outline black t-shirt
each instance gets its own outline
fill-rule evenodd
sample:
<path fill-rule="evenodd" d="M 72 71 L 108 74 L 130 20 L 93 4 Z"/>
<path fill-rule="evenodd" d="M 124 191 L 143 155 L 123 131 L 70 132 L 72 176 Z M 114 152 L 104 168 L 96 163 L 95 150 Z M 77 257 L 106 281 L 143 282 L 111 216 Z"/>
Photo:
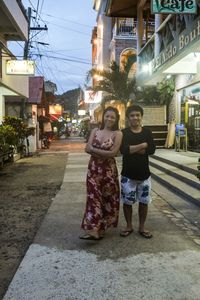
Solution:
<path fill-rule="evenodd" d="M 122 130 L 123 136 L 122 142 L 120 150 L 123 156 L 123 162 L 121 175 L 131 179 L 137 180 L 141 180 L 142 181 L 146 179 L 150 176 L 149 163 L 148 155 L 154 154 L 155 150 L 155 146 L 152 135 L 151 131 L 148 128 L 142 127 L 142 131 L 140 133 L 136 133 L 132 132 L 130 128 L 125 128 L 127 129 Z M 144 143 L 145 141 L 148 145 L 148 148 L 146 149 L 145 154 L 139 154 L 135 153 L 130 155 L 129 146 Z"/>

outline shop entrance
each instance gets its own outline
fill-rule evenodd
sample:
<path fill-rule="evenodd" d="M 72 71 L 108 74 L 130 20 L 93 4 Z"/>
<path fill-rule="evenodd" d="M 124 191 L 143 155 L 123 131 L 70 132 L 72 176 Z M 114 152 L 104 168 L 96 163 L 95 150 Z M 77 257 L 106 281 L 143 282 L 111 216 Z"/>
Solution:
<path fill-rule="evenodd" d="M 198 152 L 200 152 L 200 84 L 198 85 L 192 86 L 187 88 L 182 91 L 181 102 L 181 123 L 186 125 L 187 130 L 188 134 L 188 150 Z"/>

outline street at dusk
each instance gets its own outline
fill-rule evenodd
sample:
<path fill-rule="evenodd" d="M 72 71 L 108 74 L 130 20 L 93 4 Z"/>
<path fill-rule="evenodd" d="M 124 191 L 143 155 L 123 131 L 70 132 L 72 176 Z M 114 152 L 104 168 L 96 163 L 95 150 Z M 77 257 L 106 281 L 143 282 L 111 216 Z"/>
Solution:
<path fill-rule="evenodd" d="M 147 0 L 79 0 L 71 2 L 62 0 L 57 3 L 44 0 L 2 0 L 0 4 L 0 226 L 0 299 L 9 300 L 200 300 L 200 70 L 200 0 L 163 1 Z"/>

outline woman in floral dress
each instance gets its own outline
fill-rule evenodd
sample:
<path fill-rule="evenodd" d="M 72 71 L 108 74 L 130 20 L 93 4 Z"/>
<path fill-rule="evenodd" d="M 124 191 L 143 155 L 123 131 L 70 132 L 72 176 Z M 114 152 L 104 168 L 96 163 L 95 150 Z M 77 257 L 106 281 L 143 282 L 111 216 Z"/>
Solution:
<path fill-rule="evenodd" d="M 122 139 L 122 134 L 118 127 L 119 119 L 119 114 L 117 109 L 112 107 L 107 107 L 103 113 L 102 124 L 100 129 L 95 128 L 92 132 L 86 146 L 85 151 L 91 155 L 88 167 L 87 180 L 86 182 L 87 186 L 87 199 L 85 212 L 81 227 L 85 230 L 85 234 L 79 237 L 82 239 L 89 240 L 98 240 L 103 237 L 105 230 L 110 227 L 116 227 L 118 223 L 119 207 L 119 201 L 120 197 L 119 186 L 118 173 L 115 159 L 120 147 Z"/>

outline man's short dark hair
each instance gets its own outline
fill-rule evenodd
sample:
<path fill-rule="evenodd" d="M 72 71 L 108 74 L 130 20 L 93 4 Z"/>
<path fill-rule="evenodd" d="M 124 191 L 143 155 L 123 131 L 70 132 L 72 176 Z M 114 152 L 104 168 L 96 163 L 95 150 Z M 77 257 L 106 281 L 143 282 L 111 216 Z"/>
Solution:
<path fill-rule="evenodd" d="M 126 111 L 126 117 L 129 118 L 129 116 L 132 111 L 136 111 L 141 113 L 142 117 L 144 112 L 142 107 L 138 105 L 131 105 L 133 106 L 129 106 Z"/>

